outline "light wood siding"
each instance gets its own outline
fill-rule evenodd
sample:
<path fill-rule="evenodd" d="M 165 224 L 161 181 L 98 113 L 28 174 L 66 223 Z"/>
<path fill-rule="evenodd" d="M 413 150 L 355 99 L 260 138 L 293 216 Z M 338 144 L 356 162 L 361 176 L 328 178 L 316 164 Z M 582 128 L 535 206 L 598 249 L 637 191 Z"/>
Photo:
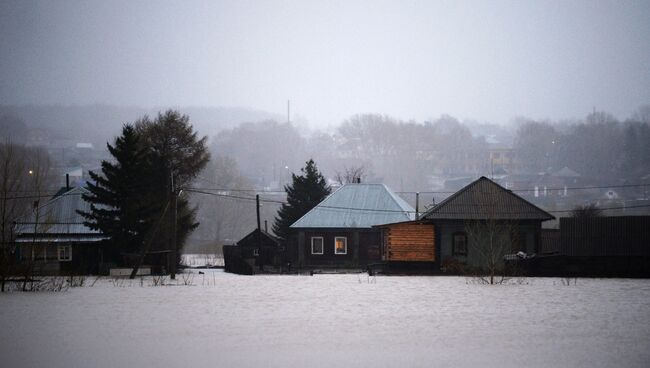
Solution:
<path fill-rule="evenodd" d="M 435 249 L 434 226 L 429 224 L 394 224 L 387 227 L 387 239 L 388 261 L 423 261 L 430 262 L 435 261 Z"/>

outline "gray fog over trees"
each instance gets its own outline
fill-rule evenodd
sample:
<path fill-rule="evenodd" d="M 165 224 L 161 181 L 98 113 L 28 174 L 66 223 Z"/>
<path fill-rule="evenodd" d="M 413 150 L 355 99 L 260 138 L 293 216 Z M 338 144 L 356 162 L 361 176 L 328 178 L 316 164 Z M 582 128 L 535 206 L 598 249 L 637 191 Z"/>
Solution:
<path fill-rule="evenodd" d="M 581 119 L 557 121 L 518 118 L 508 125 L 486 124 L 470 120 L 463 121 L 448 115 L 425 121 L 407 121 L 383 114 L 357 114 L 328 129 L 314 129 L 297 122 L 270 120 L 261 111 L 259 121 L 246 114 L 224 120 L 219 108 L 204 117 L 204 126 L 210 126 L 207 145 L 213 158 L 190 185 L 211 194 L 189 194 L 191 206 L 197 208 L 196 221 L 202 223 L 188 241 L 189 245 L 232 243 L 255 226 L 254 193 L 261 193 L 266 200 L 261 206 L 262 222 L 271 223 L 286 196 L 283 189 L 308 158 L 313 158 L 330 185 L 336 186 L 357 178 L 365 182 L 386 183 L 414 206 L 416 192 L 420 192 L 421 209 L 441 200 L 474 178 L 484 175 L 495 179 L 536 203 L 552 210 L 565 210 L 598 202 L 608 207 L 623 207 L 636 204 L 629 201 L 647 197 L 647 187 L 624 186 L 650 183 L 650 106 L 639 107 L 630 117 L 619 118 L 603 111 L 591 112 Z M 119 111 L 112 120 L 109 113 L 97 115 L 117 126 L 122 123 L 116 120 L 135 111 L 114 107 L 85 107 L 60 109 L 55 107 L 14 108 L 4 106 L 0 121 L 3 137 L 31 147 L 42 146 L 52 159 L 52 191 L 64 184 L 64 174 L 79 167 L 83 173 L 78 180 L 88 180 L 87 171 L 99 169 L 100 160 L 109 158 L 103 146 L 86 146 L 74 142 L 112 141 L 114 134 L 94 129 L 93 120 L 80 118 L 89 111 Z M 45 125 L 40 114 L 53 108 L 59 121 L 78 121 L 72 125 Z M 585 186 L 619 186 L 625 187 L 574 191 L 574 195 L 567 195 L 571 188 Z M 65 136 L 72 129 L 76 133 L 63 140 L 52 138 Z"/>

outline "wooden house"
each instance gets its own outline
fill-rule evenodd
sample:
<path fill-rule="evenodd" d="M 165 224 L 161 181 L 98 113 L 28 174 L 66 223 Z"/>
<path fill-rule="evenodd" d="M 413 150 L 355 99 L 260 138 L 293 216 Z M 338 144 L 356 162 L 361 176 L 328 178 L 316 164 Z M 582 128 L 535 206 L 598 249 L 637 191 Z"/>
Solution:
<path fill-rule="evenodd" d="M 83 194 L 89 193 L 85 188 L 77 187 L 70 190 L 62 190 L 44 204 L 34 209 L 32 213 L 16 221 L 16 241 L 21 265 L 30 264 L 35 273 L 44 274 L 80 274 L 99 273 L 101 266 L 104 261 L 104 252 L 102 240 L 108 238 L 99 231 L 91 229 L 83 224 L 83 218 L 76 210 L 89 211 L 91 205 L 82 199 Z"/>
<path fill-rule="evenodd" d="M 297 267 L 314 268 L 330 267 L 337 268 L 364 268 L 368 263 L 381 262 L 381 230 L 373 226 L 386 223 L 410 221 L 414 219 L 415 212 L 412 207 L 383 184 L 373 184 L 351 183 L 339 188 L 291 226 L 294 233 L 295 258 Z"/>
<path fill-rule="evenodd" d="M 532 254 L 538 251 L 541 233 L 541 222 L 555 218 L 548 213 L 487 178 L 481 177 L 430 209 L 415 221 L 385 224 L 376 227 L 382 230 L 383 260 L 396 264 L 403 262 L 424 262 L 431 271 L 456 271 L 462 268 L 480 267 L 482 259 L 485 255 L 479 247 L 484 240 L 492 236 L 500 242 L 509 246 L 503 252 L 509 254 L 523 253 Z"/>
<path fill-rule="evenodd" d="M 266 266 L 270 266 L 276 269 L 281 269 L 285 262 L 285 249 L 278 238 L 263 230 L 255 229 L 245 236 L 234 245 L 227 245 L 223 247 L 224 257 L 224 268 L 226 272 L 242 274 L 253 274 L 257 271 L 262 269 Z"/>

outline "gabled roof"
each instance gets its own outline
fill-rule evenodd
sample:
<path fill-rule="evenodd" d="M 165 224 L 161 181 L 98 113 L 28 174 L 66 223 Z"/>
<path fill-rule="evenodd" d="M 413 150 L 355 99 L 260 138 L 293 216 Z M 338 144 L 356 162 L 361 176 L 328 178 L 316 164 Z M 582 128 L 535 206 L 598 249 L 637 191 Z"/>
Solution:
<path fill-rule="evenodd" d="M 334 192 L 292 225 L 291 228 L 370 228 L 375 225 L 413 220 L 415 211 L 412 207 L 383 184 L 346 184 Z"/>
<path fill-rule="evenodd" d="M 249 233 L 236 243 L 237 246 L 260 245 L 259 244 L 258 234 L 261 233 L 262 239 L 262 244 L 268 246 L 278 246 L 282 244 L 279 239 L 271 234 L 263 230 L 259 230 L 256 228 Z"/>
<path fill-rule="evenodd" d="M 486 177 L 481 177 L 463 188 L 426 212 L 421 218 L 426 220 L 441 219 L 488 219 L 511 220 L 539 220 L 543 221 L 553 219 L 552 215 L 501 186 Z"/>
<path fill-rule="evenodd" d="M 77 187 L 57 195 L 42 205 L 38 207 L 38 220 L 35 212 L 30 213 L 16 222 L 17 228 L 16 233 L 19 238 L 32 237 L 34 234 L 34 226 L 37 226 L 36 232 L 39 237 L 51 237 L 56 238 L 57 236 L 73 234 L 78 235 L 83 235 L 87 237 L 102 236 L 101 232 L 91 229 L 83 224 L 84 218 L 76 212 L 78 210 L 90 212 L 90 204 L 81 198 L 83 194 L 91 194 L 86 188 Z"/>

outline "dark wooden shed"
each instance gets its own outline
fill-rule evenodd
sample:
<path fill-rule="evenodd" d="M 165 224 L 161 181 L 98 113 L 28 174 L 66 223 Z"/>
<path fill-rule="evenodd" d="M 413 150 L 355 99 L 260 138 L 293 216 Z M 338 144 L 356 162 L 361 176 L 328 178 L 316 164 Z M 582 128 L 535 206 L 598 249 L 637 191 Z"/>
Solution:
<path fill-rule="evenodd" d="M 278 238 L 263 230 L 255 229 L 245 236 L 234 245 L 228 245 L 223 247 L 224 257 L 224 271 L 241 274 L 252 274 L 266 266 L 271 266 L 276 269 L 280 269 L 283 265 L 285 261 L 285 248 Z"/>

